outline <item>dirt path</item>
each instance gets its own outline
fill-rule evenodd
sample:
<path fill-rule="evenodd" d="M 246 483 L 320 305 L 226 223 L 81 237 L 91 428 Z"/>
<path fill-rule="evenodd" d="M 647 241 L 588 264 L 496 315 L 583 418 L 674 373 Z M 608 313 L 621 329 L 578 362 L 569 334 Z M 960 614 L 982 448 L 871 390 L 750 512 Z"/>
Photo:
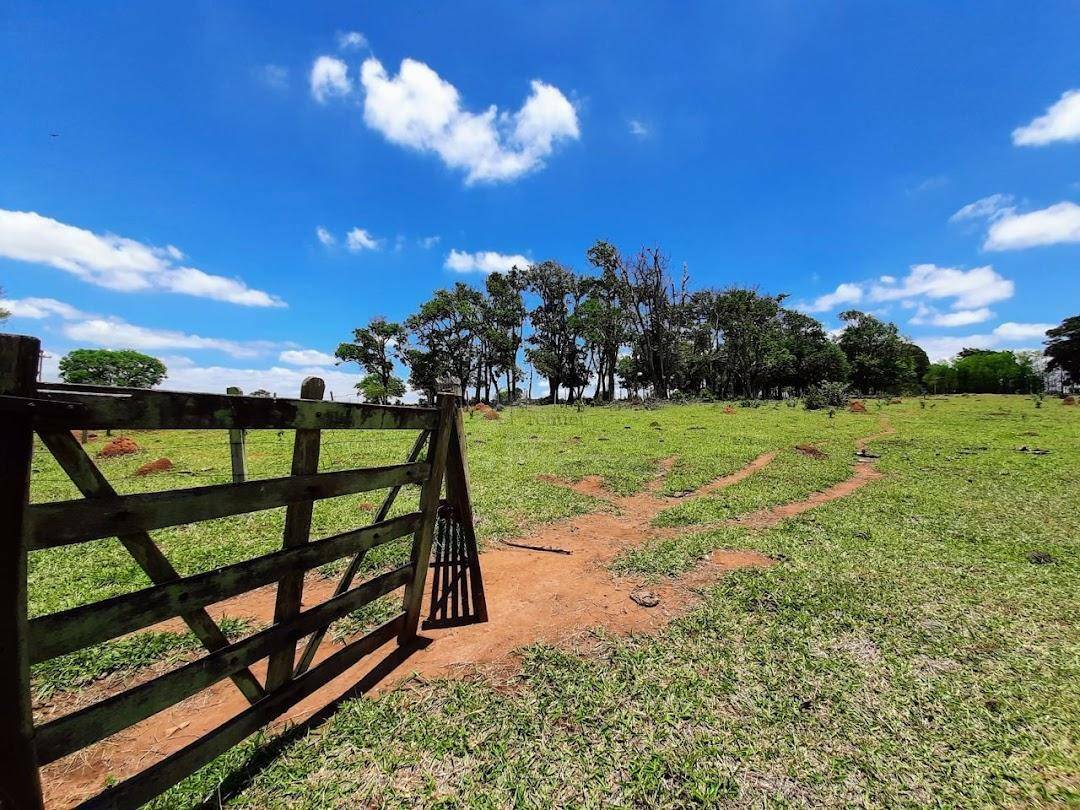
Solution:
<path fill-rule="evenodd" d="M 614 508 L 610 511 L 585 514 L 540 527 L 521 543 L 564 550 L 566 554 L 500 545 L 482 554 L 482 567 L 490 614 L 487 624 L 422 631 L 422 644 L 403 652 L 392 642 L 296 706 L 274 725 L 303 721 L 348 693 L 379 694 L 414 674 L 423 677 L 456 677 L 487 669 L 515 667 L 513 651 L 536 642 L 564 644 L 588 635 L 594 627 L 621 634 L 659 628 L 692 607 L 699 598 L 695 591 L 734 569 L 772 564 L 773 560 L 756 552 L 718 550 L 686 576 L 649 588 L 660 599 L 657 607 L 643 608 L 629 598 L 641 581 L 613 578 L 607 567 L 619 554 L 657 536 L 701 531 L 709 527 L 698 525 L 660 531 L 649 524 L 664 508 L 734 485 L 771 463 L 777 453 L 768 451 L 738 470 L 677 498 L 658 494 L 675 459 L 666 459 L 643 493 L 623 497 L 607 491 L 597 476 L 571 483 L 548 477 L 542 480 L 602 500 Z M 227 680 L 96 745 L 46 767 L 42 774 L 49 807 L 67 807 L 100 790 L 108 779 L 122 779 L 204 735 L 248 704 Z M 869 463 L 856 463 L 849 479 L 809 498 L 747 515 L 736 522 L 759 529 L 851 493 L 880 475 Z M 272 585 L 219 604 L 211 613 L 270 622 L 273 613 L 275 590 Z M 311 607 L 332 595 L 335 582 L 311 575 L 305 584 L 304 607 Z M 50 706 L 46 714 L 62 713 L 101 695 L 93 688 L 73 697 L 73 703 Z M 339 648 L 325 641 L 315 661 L 321 660 Z M 859 448 L 892 430 L 857 442 Z M 261 679 L 265 671 L 264 663 L 252 668 Z"/>

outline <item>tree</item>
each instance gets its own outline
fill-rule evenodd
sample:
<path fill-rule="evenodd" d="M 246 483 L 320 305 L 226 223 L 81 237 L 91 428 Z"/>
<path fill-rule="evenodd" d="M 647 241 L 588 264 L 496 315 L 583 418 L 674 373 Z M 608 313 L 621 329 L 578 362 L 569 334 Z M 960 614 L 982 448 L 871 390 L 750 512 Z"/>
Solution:
<path fill-rule="evenodd" d="M 1064 318 L 1060 325 L 1047 331 L 1044 354 L 1049 360 L 1047 364 L 1047 371 L 1060 370 L 1074 383 L 1080 382 L 1080 315 Z"/>
<path fill-rule="evenodd" d="M 615 381 L 619 350 L 630 338 L 630 326 L 627 312 L 623 304 L 622 283 L 618 275 L 621 264 L 621 258 L 616 248 L 608 242 L 598 240 L 586 253 L 588 261 L 601 272 L 599 277 L 585 277 L 582 282 L 585 299 L 581 305 L 582 334 L 597 377 L 596 398 L 600 402 L 613 400 L 615 396 Z"/>
<path fill-rule="evenodd" d="M 910 362 L 913 375 L 916 382 L 922 380 L 929 369 L 931 365 L 927 353 L 919 346 L 910 342 L 904 344 L 903 349 Z"/>
<path fill-rule="evenodd" d="M 431 300 L 424 303 L 417 313 L 406 319 L 406 326 L 421 346 L 406 349 L 404 356 L 410 368 L 410 381 L 415 389 L 426 391 L 433 400 L 441 380 L 452 376 L 459 380 L 461 397 L 467 397 L 467 387 L 480 363 L 480 333 L 483 328 L 484 300 L 483 294 L 458 281 L 451 290 L 437 290 Z"/>
<path fill-rule="evenodd" d="M 900 389 L 915 382 L 914 360 L 895 324 L 882 322 L 871 315 L 850 309 L 840 314 L 840 319 L 847 324 L 837 342 L 848 359 L 853 386 L 865 395 Z"/>
<path fill-rule="evenodd" d="M 573 402 L 589 380 L 584 360 L 584 349 L 579 341 L 583 315 L 577 311 L 583 296 L 582 286 L 577 276 L 569 269 L 553 261 L 545 261 L 529 267 L 525 274 L 528 289 L 538 297 L 538 305 L 528 313 L 534 331 L 527 339 L 526 357 L 549 382 L 549 401 L 557 404 L 559 387 L 566 387 L 569 391 L 568 402 Z"/>
<path fill-rule="evenodd" d="M 633 328 L 632 352 L 639 360 L 639 366 L 657 397 L 667 398 L 680 372 L 680 310 L 688 299 L 687 290 L 688 276 L 685 270 L 678 291 L 668 272 L 668 259 L 658 248 L 642 249 L 631 262 L 621 264 L 619 271 L 622 283 L 621 294 Z"/>
<path fill-rule="evenodd" d="M 354 330 L 353 342 L 340 344 L 334 355 L 342 362 L 356 362 L 370 375 L 375 376 L 379 386 L 368 386 L 365 393 L 383 391 L 383 398 L 375 399 L 368 397 L 368 401 L 386 405 L 388 392 L 400 386 L 404 394 L 404 383 L 393 374 L 394 369 L 393 354 L 399 354 L 407 338 L 406 332 L 400 323 L 391 322 L 380 315 L 370 320 L 368 325 Z M 358 390 L 365 382 L 361 381 L 357 386 Z"/>
<path fill-rule="evenodd" d="M 519 370 L 517 364 L 517 356 L 522 344 L 526 311 L 522 297 L 525 281 L 523 272 L 514 267 L 507 273 L 491 273 L 486 280 L 486 297 L 484 306 L 485 322 L 483 331 L 485 386 L 490 389 L 490 383 L 495 382 L 496 396 L 500 399 L 497 380 L 500 375 L 504 377 L 508 394 L 512 399 L 518 390 Z"/>
<path fill-rule="evenodd" d="M 1012 351 L 997 351 L 977 349 L 963 349 L 952 366 L 956 375 L 956 391 L 968 393 L 1032 393 L 1041 389 L 1042 382 L 1028 357 L 1020 358 Z"/>
<path fill-rule="evenodd" d="M 368 373 L 355 387 L 362 395 L 365 401 L 380 404 L 388 404 L 391 399 L 404 396 L 406 389 L 405 384 L 399 377 L 391 376 L 388 383 L 384 383 L 383 377 L 375 373 Z"/>
<path fill-rule="evenodd" d="M 59 365 L 60 376 L 65 382 L 97 385 L 139 388 L 151 388 L 161 383 L 167 374 L 166 366 L 157 358 L 132 350 L 78 349 L 70 352 L 61 359 Z"/>
<path fill-rule="evenodd" d="M 929 366 L 921 379 L 929 392 L 933 394 L 948 394 L 957 392 L 957 379 L 956 370 L 947 363 L 934 363 Z"/>
<path fill-rule="evenodd" d="M 800 396 L 812 386 L 827 382 L 844 383 L 849 377 L 849 368 L 846 356 L 837 344 L 830 340 L 822 324 L 814 318 L 798 311 L 784 309 L 781 316 L 784 344 L 790 360 L 781 377 L 780 383 Z"/>
<path fill-rule="evenodd" d="M 0 306 L 0 323 L 6 321 L 11 315 L 10 311 Z M 0 288 L 0 300 L 1 302 L 4 296 L 4 292 L 2 288 Z"/>

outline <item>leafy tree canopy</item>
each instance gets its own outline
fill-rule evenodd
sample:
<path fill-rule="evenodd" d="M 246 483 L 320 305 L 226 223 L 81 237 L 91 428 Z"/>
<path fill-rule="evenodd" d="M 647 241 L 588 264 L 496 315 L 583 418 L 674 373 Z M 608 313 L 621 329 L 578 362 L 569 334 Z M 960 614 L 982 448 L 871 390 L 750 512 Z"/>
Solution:
<path fill-rule="evenodd" d="M 1061 370 L 1074 382 L 1080 382 L 1080 315 L 1065 318 L 1062 323 L 1047 332 L 1047 339 L 1044 354 L 1049 359 L 1047 370 Z"/>
<path fill-rule="evenodd" d="M 157 358 L 132 350 L 78 349 L 70 352 L 62 358 L 59 364 L 60 375 L 65 382 L 74 383 L 141 388 L 150 388 L 160 384 L 167 374 L 166 366 Z"/>

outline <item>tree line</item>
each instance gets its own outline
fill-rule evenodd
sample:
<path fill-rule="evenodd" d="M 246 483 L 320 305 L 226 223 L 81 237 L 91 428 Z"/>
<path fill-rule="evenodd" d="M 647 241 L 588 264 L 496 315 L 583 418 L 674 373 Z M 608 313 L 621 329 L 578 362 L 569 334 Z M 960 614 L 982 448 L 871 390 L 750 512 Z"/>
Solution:
<path fill-rule="evenodd" d="M 401 323 L 376 316 L 336 350 L 339 361 L 357 363 L 366 374 L 356 387 L 368 401 L 387 402 L 404 395 L 407 382 L 394 374 L 397 360 L 408 370 L 408 384 L 431 398 L 444 380 L 455 379 L 464 398 L 491 403 L 516 401 L 531 394 L 521 358 L 547 383 L 547 402 L 581 402 L 590 386 L 592 402 L 611 402 L 620 387 L 631 396 L 743 398 L 798 396 L 823 383 L 846 383 L 864 395 L 917 389 L 931 366 L 925 352 L 902 336 L 897 326 L 855 309 L 840 314 L 845 327 L 833 337 L 817 319 L 785 305 L 786 294 L 769 295 L 752 289 L 692 289 L 685 266 L 676 278 L 660 248 L 646 248 L 626 257 L 608 242 L 598 241 L 585 253 L 591 272 L 582 274 L 551 260 L 487 276 L 483 290 L 460 282 L 437 292 Z"/>

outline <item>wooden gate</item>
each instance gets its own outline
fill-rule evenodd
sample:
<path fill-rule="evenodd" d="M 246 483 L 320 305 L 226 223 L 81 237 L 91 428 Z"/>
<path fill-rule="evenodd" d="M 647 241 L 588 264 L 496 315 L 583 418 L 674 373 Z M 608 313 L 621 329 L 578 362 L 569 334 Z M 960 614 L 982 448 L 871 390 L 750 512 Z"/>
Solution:
<path fill-rule="evenodd" d="M 476 560 L 461 414 L 455 395 L 440 394 L 435 407 L 379 406 L 323 401 L 323 381 L 309 377 L 297 400 L 36 383 L 40 346 L 36 338 L 0 334 L 0 632 L 0 698 L 5 708 L 0 721 L 0 799 L 4 808 L 35 808 L 43 805 L 38 767 L 94 744 L 229 677 L 251 705 L 194 742 L 85 802 L 84 807 L 132 808 L 146 802 L 259 729 L 393 638 L 406 645 L 417 633 L 431 551 L 441 511 L 452 514 L 453 526 L 439 531 L 463 536 Z M 73 436 L 72 429 L 295 429 L 291 476 L 158 492 L 119 496 Z M 31 707 L 30 666 L 181 616 L 206 649 L 208 654 L 144 683 L 35 727 Z M 116 536 L 154 584 L 141 590 L 32 619 L 27 617 L 27 559 L 35 551 Z M 148 534 L 151 530 L 279 507 L 287 507 L 281 550 L 193 576 L 181 576 Z M 420 433 L 405 464 L 318 473 L 321 429 L 414 429 Z M 205 607 L 273 582 L 278 584 L 273 625 L 231 644 Z M 321 539 L 310 540 L 313 504 L 317 500 L 389 487 L 372 524 Z M 399 588 L 405 588 L 401 613 L 311 666 L 330 623 Z M 85 497 L 79 500 L 29 505 L 29 481 L 35 432 Z M 369 549 L 412 534 L 410 562 L 358 585 L 353 582 Z M 305 571 L 348 556 L 352 558 L 332 597 L 303 611 L 302 594 Z M 392 504 L 403 486 L 421 485 L 418 510 L 388 519 Z M 478 563 L 471 569 L 473 619 L 487 620 Z M 266 681 L 262 684 L 249 667 L 268 658 Z"/>

